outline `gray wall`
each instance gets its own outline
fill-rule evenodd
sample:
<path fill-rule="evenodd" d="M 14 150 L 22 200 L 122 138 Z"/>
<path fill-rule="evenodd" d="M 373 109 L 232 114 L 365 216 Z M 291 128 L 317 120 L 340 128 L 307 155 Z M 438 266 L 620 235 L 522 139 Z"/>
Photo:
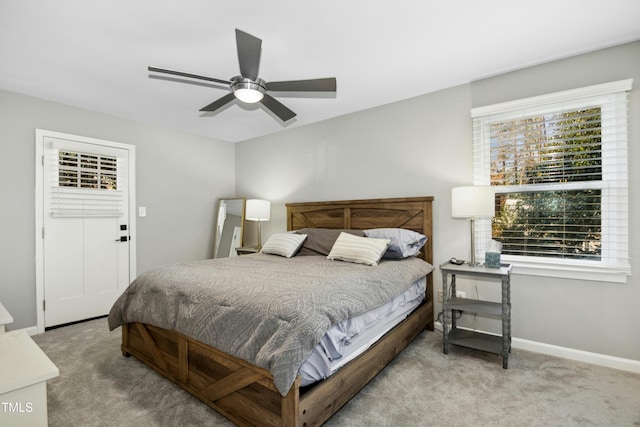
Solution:
<path fill-rule="evenodd" d="M 9 329 L 35 326 L 34 205 L 35 127 L 136 145 L 137 204 L 148 208 L 148 217 L 138 219 L 138 273 L 163 263 L 211 257 L 215 207 L 218 197 L 243 196 L 272 200 L 272 220 L 265 224 L 263 242 L 272 232 L 286 229 L 284 202 L 435 195 L 434 216 L 436 227 L 434 234 L 435 265 L 453 256 L 465 257 L 469 247 L 467 223 L 450 217 L 450 188 L 472 183 L 470 108 L 483 105 L 632 77 L 637 88 L 640 83 L 640 41 L 483 80 L 261 138 L 233 144 L 177 132 L 7 92 L 0 91 L 0 167 L 2 206 L 0 213 L 0 299 L 17 321 Z M 640 92 L 636 89 L 631 93 L 630 116 L 630 244 L 632 275 L 625 284 L 513 276 L 513 337 L 582 350 L 640 360 L 640 331 L 637 326 L 640 283 L 636 270 L 640 264 L 640 242 L 632 237 L 640 231 L 639 176 L 635 165 L 640 164 Z M 473 293 L 476 283 L 463 283 L 463 290 Z M 435 284 L 439 284 L 442 276 L 436 271 Z"/>
<path fill-rule="evenodd" d="M 431 195 L 435 196 L 434 223 L 434 249 L 436 266 L 453 256 L 465 257 L 469 248 L 468 225 L 464 220 L 452 219 L 450 213 L 450 191 L 453 186 L 472 184 L 470 108 L 525 97 L 633 77 L 635 89 L 640 85 L 640 43 L 636 42 L 483 80 L 277 134 L 238 143 L 236 149 L 237 195 L 265 198 L 272 201 L 272 220 L 265 225 L 263 240 L 271 233 L 286 229 L 284 202 Z M 512 279 L 513 337 L 640 361 L 640 333 L 637 307 L 640 302 L 640 284 L 637 273 L 640 262 L 640 243 L 631 237 L 630 244 L 632 275 L 625 284 L 618 284 L 515 275 Z M 638 236 L 640 208 L 637 195 L 640 190 L 640 182 L 636 165 L 640 164 L 640 91 L 634 89 L 631 95 L 630 111 L 630 236 Z M 461 285 L 468 295 L 475 295 L 477 285 L 483 295 L 492 294 L 482 283 L 467 282 Z M 441 284 L 441 275 L 436 271 L 435 284 Z"/>
<path fill-rule="evenodd" d="M 218 198 L 233 196 L 235 192 L 235 156 L 233 144 L 199 136 L 182 133 L 0 90 L 0 183 L 0 193 L 2 204 L 0 211 L 0 300 L 16 320 L 7 329 L 19 329 L 36 325 L 35 258 L 35 129 L 37 128 L 136 145 L 136 184 L 137 206 L 147 206 L 147 217 L 137 219 L 137 274 L 155 266 L 172 262 L 212 257 L 213 243 L 214 215 Z"/>

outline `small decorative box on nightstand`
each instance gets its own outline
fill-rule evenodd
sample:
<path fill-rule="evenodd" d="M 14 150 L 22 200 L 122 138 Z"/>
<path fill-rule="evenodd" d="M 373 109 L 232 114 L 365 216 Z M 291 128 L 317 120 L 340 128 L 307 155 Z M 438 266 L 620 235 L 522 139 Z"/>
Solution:
<path fill-rule="evenodd" d="M 500 268 L 501 266 L 501 256 L 500 252 L 486 252 L 485 255 L 485 266 L 489 268 Z"/>

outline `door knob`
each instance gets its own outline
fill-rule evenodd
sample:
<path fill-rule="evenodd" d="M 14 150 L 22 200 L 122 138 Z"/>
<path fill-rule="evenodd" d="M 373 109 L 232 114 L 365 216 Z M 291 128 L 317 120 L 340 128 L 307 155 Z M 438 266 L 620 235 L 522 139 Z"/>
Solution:
<path fill-rule="evenodd" d="M 121 236 L 120 238 L 115 240 L 117 242 L 127 242 L 128 240 L 128 236 Z"/>

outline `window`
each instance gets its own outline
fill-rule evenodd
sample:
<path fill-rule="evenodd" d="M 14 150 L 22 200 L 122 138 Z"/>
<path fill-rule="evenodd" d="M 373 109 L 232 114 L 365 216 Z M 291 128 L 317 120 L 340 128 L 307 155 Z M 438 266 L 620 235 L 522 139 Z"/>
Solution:
<path fill-rule="evenodd" d="M 84 188 L 113 190 L 117 190 L 117 157 L 104 156 L 93 154 L 86 154 L 67 151 L 60 151 L 58 155 L 59 186 L 79 188 Z"/>
<path fill-rule="evenodd" d="M 623 282 L 630 273 L 628 254 L 627 106 L 627 93 L 631 88 L 632 80 L 617 82 L 480 108 L 472 109 L 473 131 L 474 185 L 494 185 L 496 213 L 494 220 L 476 221 L 477 257 L 483 257 L 486 243 L 493 238 L 503 243 L 503 259 L 516 264 L 520 273 Z"/>
<path fill-rule="evenodd" d="M 57 179 L 51 191 L 51 215 L 55 217 L 118 217 L 123 215 L 124 193 L 118 187 L 118 177 L 122 172 L 117 157 L 98 154 L 79 153 L 62 149 L 52 151 L 51 165 Z"/>

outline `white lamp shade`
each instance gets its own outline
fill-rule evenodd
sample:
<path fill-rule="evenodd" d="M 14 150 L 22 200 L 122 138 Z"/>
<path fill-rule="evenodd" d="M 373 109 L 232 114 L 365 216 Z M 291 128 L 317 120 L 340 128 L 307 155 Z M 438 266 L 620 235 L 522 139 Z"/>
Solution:
<path fill-rule="evenodd" d="M 457 218 L 492 218 L 495 214 L 495 192 L 492 186 L 465 186 L 463 187 L 457 187 L 452 189 L 452 217 Z"/>
<path fill-rule="evenodd" d="M 248 199 L 246 202 L 246 207 L 245 216 L 247 220 L 254 221 L 270 221 L 270 202 L 266 200 L 256 199 Z"/>

